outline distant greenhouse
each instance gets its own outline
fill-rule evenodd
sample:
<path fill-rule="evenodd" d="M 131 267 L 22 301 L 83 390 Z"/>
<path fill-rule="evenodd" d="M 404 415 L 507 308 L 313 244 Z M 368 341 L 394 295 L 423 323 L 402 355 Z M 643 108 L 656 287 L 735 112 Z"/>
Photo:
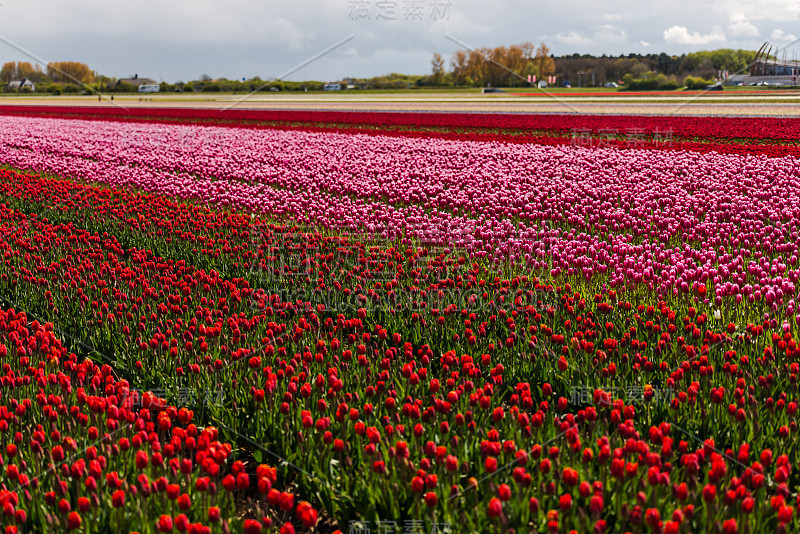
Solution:
<path fill-rule="evenodd" d="M 786 49 L 782 50 L 765 42 L 760 48 L 750 65 L 748 74 L 730 76 L 729 81 L 735 83 L 741 83 L 745 85 L 798 85 L 798 78 L 800 74 L 800 60 L 794 54 L 791 58 L 787 58 Z"/>

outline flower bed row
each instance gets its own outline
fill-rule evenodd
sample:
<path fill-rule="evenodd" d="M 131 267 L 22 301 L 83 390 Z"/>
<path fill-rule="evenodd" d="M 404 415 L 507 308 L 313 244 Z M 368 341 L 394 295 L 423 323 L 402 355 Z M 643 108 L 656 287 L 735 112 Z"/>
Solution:
<path fill-rule="evenodd" d="M 413 139 L 276 131 L 244 131 L 223 128 L 0 118 L 0 159 L 15 166 L 85 179 L 276 217 L 339 231 L 372 234 L 401 244 L 456 249 L 470 260 L 518 264 L 548 277 L 594 281 L 621 292 L 645 289 L 659 298 L 681 298 L 703 287 L 712 289 L 716 308 L 730 307 L 732 314 L 764 299 L 772 312 L 781 309 L 792 318 L 796 312 L 797 256 L 797 219 L 800 212 L 800 189 L 797 185 L 798 159 L 696 153 L 536 146 L 444 141 L 433 143 Z"/>
<path fill-rule="evenodd" d="M 263 465 L 251 473 L 245 472 L 242 461 L 233 461 L 231 444 L 220 441 L 218 428 L 195 426 L 193 410 L 172 406 L 147 391 L 141 395 L 125 380 L 117 379 L 112 368 L 71 354 L 55 334 L 53 324 L 32 320 L 24 313 L 9 309 L 0 312 L 0 355 L 4 364 L 0 383 L 4 403 L 0 407 L 1 462 L 0 523 L 6 533 L 27 532 L 194 532 L 228 532 L 232 529 L 259 532 L 280 516 L 301 523 L 316 523 L 316 512 L 306 503 L 295 506 L 292 494 L 271 488 L 276 479 L 276 469 Z M 234 499 L 228 488 L 232 477 L 236 488 L 260 495 L 250 514 L 261 510 L 264 515 L 242 521 L 235 518 Z"/>
<path fill-rule="evenodd" d="M 527 130 L 562 132 L 585 130 L 595 133 L 636 131 L 650 138 L 655 134 L 669 132 L 675 136 L 688 139 L 718 139 L 795 141 L 800 118 L 744 117 L 692 117 L 670 116 L 529 114 L 451 113 L 434 113 L 270 110 L 242 109 L 147 108 L 59 106 L 28 106 L 6 105 L 0 107 L 0 114 L 5 115 L 57 118 L 94 118 L 106 120 L 143 120 L 221 123 L 302 123 L 312 125 L 316 123 L 376 127 L 386 129 L 405 127 L 416 129 L 432 128 L 514 130 L 523 132 Z"/>
<path fill-rule="evenodd" d="M 502 277 L 493 263 L 400 243 L 373 246 L 337 232 L 321 233 L 145 195 L 4 171 L 0 196 L 0 246 L 4 263 L 0 293 L 63 330 L 64 340 L 78 338 L 81 349 L 110 365 L 98 385 L 116 383 L 109 371 L 135 379 L 139 387 L 173 395 L 181 391 L 224 391 L 224 401 L 197 405 L 191 415 L 232 444 L 213 501 L 238 502 L 255 530 L 256 511 L 272 506 L 299 525 L 313 525 L 319 508 L 345 528 L 349 521 L 417 521 L 479 532 L 502 529 L 687 532 L 718 529 L 726 532 L 796 530 L 797 372 L 796 324 L 780 319 L 762 299 L 730 311 L 742 319 L 715 317 L 715 289 L 698 284 L 689 295 L 654 299 L 644 287 L 621 294 L 596 280 L 568 273 L 556 281 L 533 278 L 522 271 Z M 258 498 L 253 483 L 280 480 L 313 503 L 301 506 L 274 492 Z M 16 381 L 30 362 L 9 362 L 5 372 Z M 272 455 L 282 459 L 275 473 L 258 465 Z M 151 521 L 176 512 L 146 512 Z M 770 261 L 789 249 L 767 249 Z M 251 486 L 239 487 L 240 473 L 246 473 Z M 190 493 L 191 505 L 208 503 Z M 99 517 L 100 524 L 113 524 L 111 515 Z"/>

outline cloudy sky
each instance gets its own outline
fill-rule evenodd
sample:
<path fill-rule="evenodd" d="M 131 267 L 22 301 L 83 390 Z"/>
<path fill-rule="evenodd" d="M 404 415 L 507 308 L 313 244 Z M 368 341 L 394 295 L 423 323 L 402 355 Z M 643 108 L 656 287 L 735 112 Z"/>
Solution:
<path fill-rule="evenodd" d="M 757 49 L 766 39 L 800 57 L 800 44 L 793 43 L 800 34 L 800 0 L 552 0 L 291 0 L 0 0 L 0 56 L 0 62 L 30 59 L 26 53 L 44 61 L 80 61 L 108 76 L 124 77 L 135 74 L 169 82 L 193 80 L 204 74 L 232 79 L 258 75 L 263 79 L 280 76 L 312 57 L 318 58 L 285 78 L 291 80 L 332 80 L 347 76 L 362 77 L 396 72 L 429 73 L 432 53 L 439 52 L 448 58 L 460 45 L 475 47 L 544 41 L 556 55 L 579 53 L 604 54 L 663 52 L 674 54 L 723 47 Z M 345 43 L 324 54 L 320 53 L 349 38 Z"/>

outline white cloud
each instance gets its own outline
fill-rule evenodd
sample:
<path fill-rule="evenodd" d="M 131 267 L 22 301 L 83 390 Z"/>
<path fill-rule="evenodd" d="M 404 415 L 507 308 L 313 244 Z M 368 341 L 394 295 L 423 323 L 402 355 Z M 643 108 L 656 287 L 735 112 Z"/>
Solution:
<path fill-rule="evenodd" d="M 358 57 L 359 55 L 358 50 L 354 47 L 350 47 L 348 48 L 342 49 L 341 53 L 343 56 L 352 57 Z"/>
<path fill-rule="evenodd" d="M 430 38 L 440 39 L 445 33 L 457 36 L 482 36 L 478 38 L 482 41 L 487 38 L 485 36 L 491 33 L 494 27 L 476 22 L 476 20 L 487 21 L 478 17 L 469 17 L 461 11 L 455 11 L 447 18 L 432 21 L 430 25 L 427 26 L 426 35 Z M 478 44 L 477 46 L 482 46 L 482 44 Z"/>
<path fill-rule="evenodd" d="M 592 40 L 574 31 L 571 31 L 567 33 L 559 33 L 549 38 L 562 44 L 577 46 L 587 46 L 591 44 Z M 544 38 L 548 39 L 548 37 Z"/>
<path fill-rule="evenodd" d="M 734 37 L 759 37 L 759 31 L 757 27 L 749 21 L 747 16 L 743 13 L 739 12 L 733 12 L 729 15 L 730 23 L 727 27 L 729 33 Z"/>
<path fill-rule="evenodd" d="M 717 26 L 712 28 L 711 33 L 703 35 L 698 32 L 692 32 L 691 34 L 685 26 L 674 25 L 663 32 L 663 38 L 667 43 L 691 45 L 705 45 L 716 42 L 724 42 L 726 39 L 721 29 Z"/>
<path fill-rule="evenodd" d="M 798 4 L 796 0 L 715 0 L 714 6 L 714 10 L 720 13 L 727 14 L 734 13 L 741 14 L 751 21 L 770 20 L 781 21 L 796 20 L 798 16 Z"/>
<path fill-rule="evenodd" d="M 271 22 L 270 34 L 273 38 L 273 42 L 280 43 L 285 43 L 290 50 L 300 50 L 304 48 L 305 42 L 305 37 L 303 31 L 291 22 L 283 18 L 278 18 Z"/>
<path fill-rule="evenodd" d="M 586 35 L 574 31 L 558 33 L 552 36 L 543 36 L 545 41 L 551 40 L 557 43 L 570 46 L 577 48 L 600 47 L 607 46 L 624 45 L 630 42 L 626 30 L 614 26 L 610 24 L 605 24 L 595 28 L 591 35 Z"/>
<path fill-rule="evenodd" d="M 604 20 L 609 21 L 617 21 L 621 20 L 622 17 L 620 13 L 608 13 L 604 14 Z"/>
<path fill-rule="evenodd" d="M 769 38 L 773 41 L 784 42 L 793 42 L 797 40 L 797 37 L 793 34 L 786 34 L 783 30 L 779 29 L 774 29 Z"/>
<path fill-rule="evenodd" d="M 640 39 L 639 44 L 644 47 L 649 47 L 650 45 L 650 43 L 646 41 Z"/>

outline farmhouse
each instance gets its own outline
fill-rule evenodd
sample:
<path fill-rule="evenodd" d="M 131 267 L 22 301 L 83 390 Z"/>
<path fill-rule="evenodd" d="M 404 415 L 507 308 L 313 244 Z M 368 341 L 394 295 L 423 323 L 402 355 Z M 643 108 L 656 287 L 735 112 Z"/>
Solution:
<path fill-rule="evenodd" d="M 8 90 L 26 90 L 35 91 L 35 84 L 30 80 L 26 78 L 22 80 L 10 81 L 7 87 Z"/>
<path fill-rule="evenodd" d="M 158 83 L 156 81 L 148 78 L 139 78 L 138 74 L 131 78 L 122 78 L 117 81 L 117 86 L 124 84 L 131 85 L 137 88 L 142 85 L 153 85 Z"/>

